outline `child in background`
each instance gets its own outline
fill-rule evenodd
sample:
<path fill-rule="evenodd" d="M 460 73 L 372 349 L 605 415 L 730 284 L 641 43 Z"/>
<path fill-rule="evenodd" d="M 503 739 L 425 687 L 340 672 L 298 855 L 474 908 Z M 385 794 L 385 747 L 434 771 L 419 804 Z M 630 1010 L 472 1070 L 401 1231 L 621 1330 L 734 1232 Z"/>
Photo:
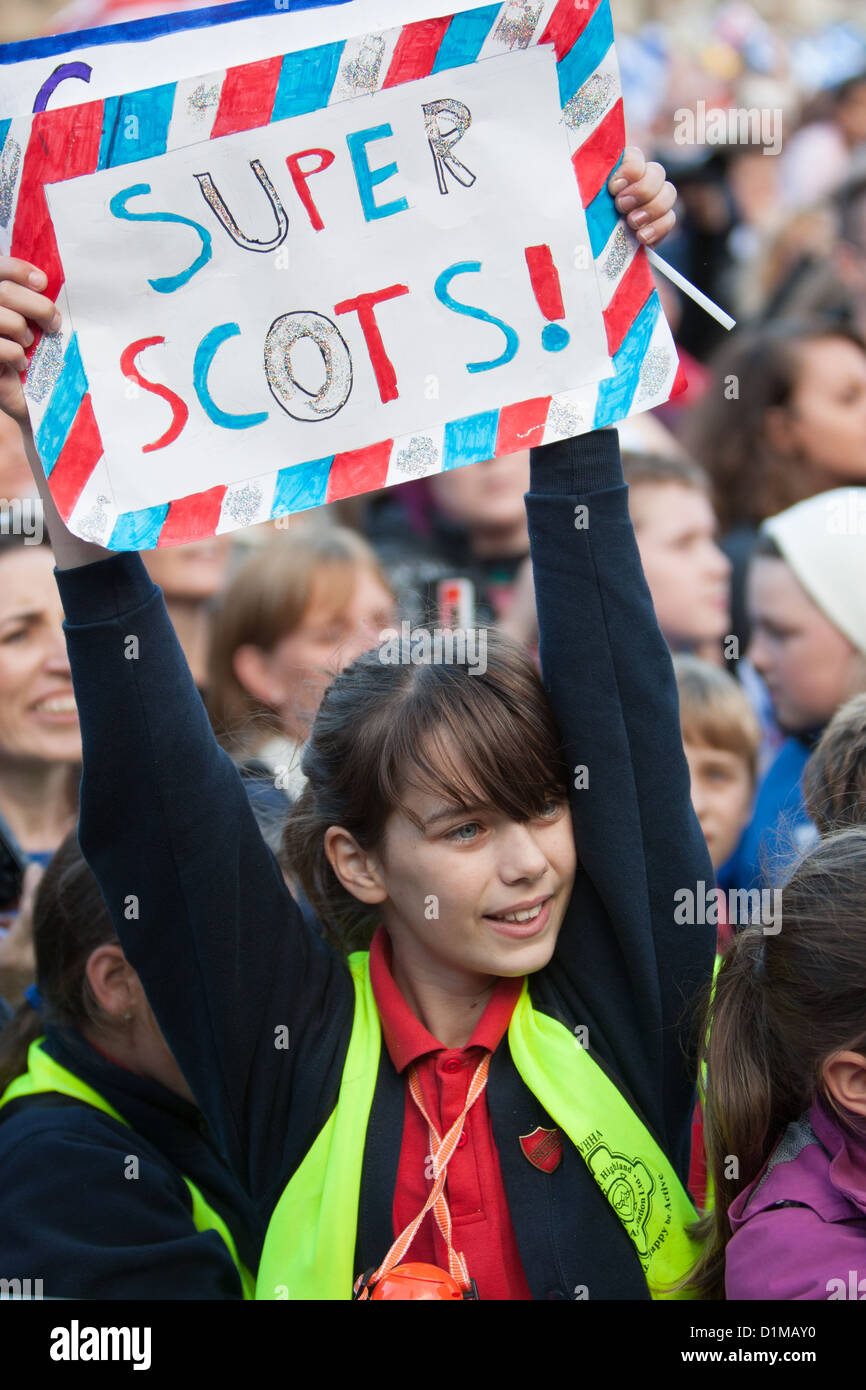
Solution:
<path fill-rule="evenodd" d="M 803 801 L 802 774 L 813 747 L 836 710 L 854 695 L 866 691 L 866 544 L 855 521 L 866 514 L 866 488 L 834 490 L 809 499 L 765 522 L 749 575 L 749 602 L 753 633 L 747 656 L 768 688 L 776 721 L 787 737 L 761 783 L 752 819 L 724 876 L 726 887 L 776 887 L 787 866 L 817 835 Z"/>
<path fill-rule="evenodd" d="M 678 688 L 683 745 L 690 771 L 692 801 L 702 829 L 716 874 L 733 852 L 750 817 L 757 776 L 760 727 L 745 691 L 730 674 L 691 655 L 678 655 L 673 662 Z M 723 913 L 723 899 L 719 898 L 719 950 L 729 945 L 733 933 Z"/>
<path fill-rule="evenodd" d="M 304 779 L 300 769 L 301 752 L 323 694 L 332 677 L 364 651 L 378 644 L 380 631 L 394 625 L 396 608 L 374 552 L 358 534 L 335 526 L 303 525 L 257 550 L 232 579 L 213 617 L 208 667 L 208 710 L 218 737 L 240 768 L 253 809 L 266 840 L 276 852 L 289 807 L 303 791 Z"/>
<path fill-rule="evenodd" d="M 722 638 L 730 631 L 729 587 L 730 565 L 716 543 L 716 522 L 710 498 L 708 477 L 697 465 L 685 459 L 655 455 L 624 454 L 623 472 L 629 488 L 629 512 L 634 526 L 644 574 L 651 593 L 658 623 L 672 652 L 691 651 L 719 662 Z"/>
<path fill-rule="evenodd" d="M 705 1127 L 709 1170 L 714 1183 L 715 1207 L 703 1224 L 709 1241 L 690 1283 L 703 1297 L 756 1300 L 862 1300 L 866 1287 L 866 930 L 862 905 L 866 896 L 866 828 L 859 825 L 822 840 L 803 859 L 784 886 L 784 929 L 771 935 L 751 926 L 739 935 L 720 968 L 704 1033 L 706 1069 Z"/>
<path fill-rule="evenodd" d="M 635 531 L 644 575 L 650 591 L 657 620 L 671 652 L 692 651 L 714 662 L 721 661 L 721 640 L 729 630 L 728 579 L 730 566 L 715 542 L 716 524 L 709 496 L 709 479 L 698 466 L 683 456 L 624 452 L 623 473 L 629 488 L 629 513 Z M 532 649 L 538 638 L 531 570 L 527 559 L 516 581 L 512 605 L 499 623 L 500 629 Z"/>
<path fill-rule="evenodd" d="M 706 840 L 715 873 L 729 857 L 749 817 L 756 783 L 760 727 L 747 696 L 736 680 L 726 672 L 687 654 L 674 658 L 684 750 L 690 770 L 692 802 Z M 702 1105 L 698 1103 L 694 1110 L 689 1190 L 701 1210 L 706 1199 L 706 1163 L 704 1150 Z M 728 920 L 724 897 L 718 892 L 718 950 L 721 955 L 735 936 Z"/>
<path fill-rule="evenodd" d="M 529 451 L 524 451 L 450 470 L 392 489 L 370 501 L 366 509 L 363 529 L 375 547 L 405 615 L 410 622 L 446 626 L 483 626 L 502 619 L 509 612 L 519 570 L 529 554 L 529 540 L 523 498 L 529 486 Z M 469 585 L 471 612 L 453 625 L 441 611 L 440 587 L 455 579 Z"/>
<path fill-rule="evenodd" d="M 803 776 L 803 787 L 806 810 L 822 838 L 849 826 L 866 823 L 866 693 L 855 697 L 837 711 L 808 761 Z"/>
<path fill-rule="evenodd" d="M 61 844 L 39 884 L 33 913 L 38 995 L 31 991 L 0 1038 L 0 1242 L 5 1276 L 25 1279 L 37 1270 L 49 1297 L 97 1299 L 237 1299 L 250 1296 L 262 1238 L 253 1207 L 224 1163 L 154 1017 L 137 974 L 124 957 L 103 898 L 72 831 Z M 131 1170 L 130 1155 L 137 1156 L 139 1168 Z"/>

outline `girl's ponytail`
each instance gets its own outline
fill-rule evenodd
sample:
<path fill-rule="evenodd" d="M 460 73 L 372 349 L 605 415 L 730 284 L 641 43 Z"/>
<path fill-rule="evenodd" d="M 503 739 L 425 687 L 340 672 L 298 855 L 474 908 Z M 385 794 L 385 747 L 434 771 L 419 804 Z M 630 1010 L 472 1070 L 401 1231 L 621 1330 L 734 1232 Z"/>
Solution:
<path fill-rule="evenodd" d="M 714 1194 L 714 1207 L 702 1220 L 698 1234 L 706 1240 L 705 1250 L 690 1282 L 694 1290 L 705 1298 L 724 1298 L 724 1251 L 729 1235 L 727 1212 L 738 1191 L 756 1176 L 765 1161 L 767 1141 L 774 1115 L 774 1040 L 766 1006 L 765 977 L 766 940 L 760 927 L 749 927 L 735 941 L 718 974 L 709 1010 L 701 1051 L 702 1075 L 712 1079 L 705 1098 L 703 1120 L 709 1190 Z"/>
<path fill-rule="evenodd" d="M 27 1070 L 27 1056 L 30 1045 L 43 1033 L 43 1024 L 39 1013 L 30 1001 L 26 999 L 0 1034 L 0 1097 L 12 1081 Z"/>

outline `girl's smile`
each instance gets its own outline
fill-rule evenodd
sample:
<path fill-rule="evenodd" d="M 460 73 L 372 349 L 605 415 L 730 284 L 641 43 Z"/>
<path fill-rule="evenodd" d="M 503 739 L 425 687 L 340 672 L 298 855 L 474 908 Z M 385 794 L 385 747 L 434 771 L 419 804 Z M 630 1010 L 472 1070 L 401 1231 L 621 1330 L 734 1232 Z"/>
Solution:
<path fill-rule="evenodd" d="M 502 912 L 484 914 L 484 920 L 491 925 L 492 929 L 502 935 L 518 939 L 526 939 L 540 935 L 550 922 L 552 895 L 547 895 L 530 903 L 520 903 Z"/>

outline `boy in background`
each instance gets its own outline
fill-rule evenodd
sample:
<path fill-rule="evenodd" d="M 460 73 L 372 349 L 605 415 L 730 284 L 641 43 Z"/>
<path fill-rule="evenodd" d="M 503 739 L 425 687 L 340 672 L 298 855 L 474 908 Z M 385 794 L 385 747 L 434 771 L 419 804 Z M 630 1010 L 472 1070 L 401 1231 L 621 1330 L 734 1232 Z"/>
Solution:
<path fill-rule="evenodd" d="M 722 660 L 722 641 L 730 631 L 730 563 L 716 543 L 717 524 L 710 497 L 709 478 L 699 466 L 685 457 L 649 453 L 623 452 L 623 473 L 629 488 L 629 511 L 658 625 L 672 653 L 691 652 L 719 665 Z M 527 560 L 518 577 L 510 609 L 498 624 L 503 631 L 532 648 L 538 639 L 531 571 Z"/>
<path fill-rule="evenodd" d="M 725 887 L 778 887 L 796 856 L 813 842 L 817 834 L 804 802 L 802 776 L 810 755 L 835 712 L 854 696 L 866 692 L 866 542 L 859 523 L 866 514 L 866 488 L 848 488 L 826 492 L 805 500 L 763 523 L 749 572 L 748 595 L 752 634 L 747 656 L 769 690 L 775 720 L 787 737 L 760 785 L 752 819 L 733 858 L 724 871 Z"/>
<path fill-rule="evenodd" d="M 692 802 L 706 840 L 715 873 L 729 857 L 750 817 L 757 775 L 760 726 L 745 691 L 728 672 L 690 655 L 679 655 L 674 660 L 680 707 L 680 720 L 684 749 L 690 770 Z M 700 1101 L 696 1104 L 693 1118 L 689 1189 L 700 1210 L 706 1206 L 706 1166 L 703 1133 L 703 1113 Z M 718 947 L 720 955 L 733 938 L 733 929 L 729 922 L 722 893 L 715 898 L 718 906 Z"/>
<path fill-rule="evenodd" d="M 629 512 L 636 534 L 643 570 L 650 590 L 658 623 L 672 652 L 691 652 L 719 664 L 722 658 L 722 640 L 730 631 L 730 564 L 716 542 L 717 524 L 710 497 L 709 478 L 699 466 L 688 459 L 651 454 L 624 454 L 623 462 L 624 477 L 629 487 Z"/>
<path fill-rule="evenodd" d="M 750 817 L 757 778 L 760 726 L 745 691 L 729 673 L 695 657 L 681 654 L 674 659 L 680 706 L 680 721 L 684 748 L 690 772 L 692 801 L 716 872 L 730 858 Z M 732 938 L 723 899 L 719 898 L 719 946 L 722 950 Z"/>

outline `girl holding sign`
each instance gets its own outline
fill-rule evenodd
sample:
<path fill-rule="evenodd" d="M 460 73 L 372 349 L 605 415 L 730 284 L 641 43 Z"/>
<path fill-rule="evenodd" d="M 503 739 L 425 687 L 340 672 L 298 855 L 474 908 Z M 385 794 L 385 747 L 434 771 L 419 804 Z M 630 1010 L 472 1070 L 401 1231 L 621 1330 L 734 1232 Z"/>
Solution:
<path fill-rule="evenodd" d="M 523 651 L 489 633 L 484 663 L 395 661 L 391 643 L 358 658 L 327 689 L 303 761 L 308 783 L 286 830 L 287 859 L 325 925 L 327 941 L 306 925 L 257 829 L 235 768 L 216 744 L 156 591 L 136 554 L 111 555 L 66 533 L 47 495 L 85 750 L 80 836 L 122 940 L 188 1082 L 269 1227 L 257 1281 L 262 1299 L 365 1298 L 648 1299 L 682 1281 L 696 1254 L 686 1231 L 695 1215 L 685 1189 L 695 1072 L 684 1056 L 686 1004 L 712 971 L 715 928 L 673 924 L 674 892 L 712 874 L 690 799 L 670 657 L 654 618 L 628 516 L 616 434 L 604 431 L 533 451 L 528 509 L 545 686 Z M 54 308 L 27 286 L 32 266 L 6 261 L 0 267 L 19 314 L 47 325 Z M 618 170 L 653 221 L 669 207 L 654 172 L 633 158 Z M 28 429 L 20 385 L 8 370 L 1 384 L 7 409 Z M 5 362 L 17 367 L 17 343 L 5 341 Z M 125 658 L 134 633 L 138 659 Z"/>

